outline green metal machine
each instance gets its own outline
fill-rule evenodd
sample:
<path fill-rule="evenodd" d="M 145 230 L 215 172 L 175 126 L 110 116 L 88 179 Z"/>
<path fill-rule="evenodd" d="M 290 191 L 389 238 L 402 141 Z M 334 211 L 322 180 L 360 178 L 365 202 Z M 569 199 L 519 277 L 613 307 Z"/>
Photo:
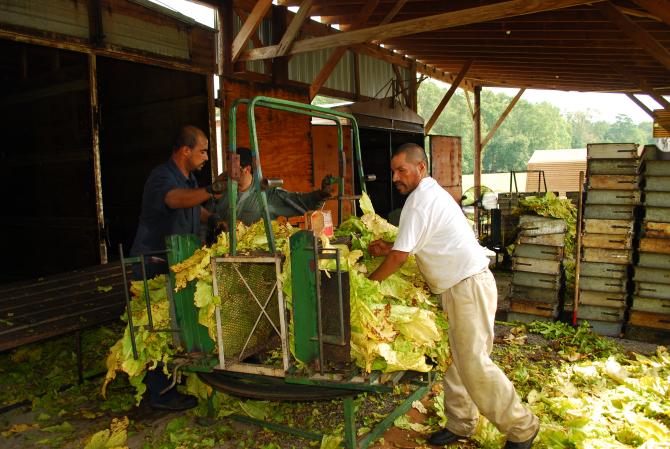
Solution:
<path fill-rule="evenodd" d="M 185 349 L 186 356 L 175 362 L 185 370 L 198 373 L 203 381 L 220 391 L 254 399 L 299 401 L 342 398 L 344 404 L 345 444 L 347 448 L 365 448 L 391 426 L 395 418 L 405 412 L 428 391 L 431 381 L 430 376 L 412 378 L 413 391 L 403 402 L 367 435 L 357 438 L 353 397 L 363 392 L 390 392 L 406 373 L 383 376 L 379 373 L 363 374 L 350 362 L 349 277 L 340 267 L 339 250 L 322 247 L 318 238 L 309 230 L 298 231 L 290 237 L 290 268 L 292 295 L 290 307 L 286 305 L 282 282 L 285 256 L 277 250 L 264 189 L 256 129 L 255 110 L 262 107 L 330 120 L 336 124 L 338 131 L 339 173 L 337 178 L 339 218 L 342 218 L 342 202 L 355 199 L 344 195 L 345 156 L 341 121 L 348 120 L 352 128 L 356 170 L 362 191 L 366 191 L 361 159 L 357 122 L 352 115 L 315 106 L 266 97 L 237 100 L 230 109 L 229 175 L 235 162 L 237 113 L 239 105 L 246 105 L 253 165 L 253 187 L 261 205 L 269 253 L 238 255 L 235 226 L 229 226 L 230 250 L 226 256 L 212 258 L 211 265 L 214 294 L 221 298 L 221 305 L 215 309 L 217 341 L 212 341 L 206 329 L 198 322 L 192 285 L 168 296 L 173 307 L 174 340 Z M 188 258 L 199 246 L 195 236 L 171 236 L 167 242 L 168 263 L 172 265 Z M 232 418 L 313 439 L 320 439 L 321 435 L 241 416 Z M 229 222 L 236 223 L 237 181 L 234 176 L 228 176 Z M 281 352 L 281 363 L 266 363 L 258 355 L 268 351 Z M 333 260 L 335 268 L 327 276 L 319 267 L 319 260 Z M 174 274 L 170 273 L 168 287 L 175 284 Z M 292 333 L 294 352 L 290 351 Z M 388 383 L 380 381 L 390 376 Z"/>

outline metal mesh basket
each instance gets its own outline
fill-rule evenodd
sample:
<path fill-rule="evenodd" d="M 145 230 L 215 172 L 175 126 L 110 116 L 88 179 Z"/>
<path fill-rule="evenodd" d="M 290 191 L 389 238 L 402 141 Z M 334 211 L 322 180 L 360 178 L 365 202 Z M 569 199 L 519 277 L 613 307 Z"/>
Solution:
<path fill-rule="evenodd" d="M 252 257 L 246 262 L 243 257 L 219 258 L 215 260 L 215 292 L 221 299 L 220 314 L 222 347 L 226 360 L 240 362 L 252 355 L 281 345 L 281 324 L 280 320 L 278 290 L 281 284 L 277 282 L 278 266 L 274 257 Z"/>

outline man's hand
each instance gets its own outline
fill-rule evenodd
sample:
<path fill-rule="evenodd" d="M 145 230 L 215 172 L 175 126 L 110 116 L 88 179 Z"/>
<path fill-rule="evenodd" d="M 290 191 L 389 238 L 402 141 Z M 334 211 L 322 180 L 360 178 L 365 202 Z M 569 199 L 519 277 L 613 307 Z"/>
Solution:
<path fill-rule="evenodd" d="M 328 198 L 332 197 L 335 192 L 335 187 L 337 184 L 337 179 L 329 174 L 322 179 L 320 192 L 321 192 L 323 198 Z"/>
<path fill-rule="evenodd" d="M 369 243 L 368 250 L 371 256 L 375 257 L 386 256 L 389 254 L 393 246 L 393 244 L 380 239 L 379 239 Z"/>
<path fill-rule="evenodd" d="M 215 179 L 213 183 L 205 188 L 208 193 L 213 194 L 220 194 L 224 192 L 227 187 L 227 173 L 222 173 Z"/>

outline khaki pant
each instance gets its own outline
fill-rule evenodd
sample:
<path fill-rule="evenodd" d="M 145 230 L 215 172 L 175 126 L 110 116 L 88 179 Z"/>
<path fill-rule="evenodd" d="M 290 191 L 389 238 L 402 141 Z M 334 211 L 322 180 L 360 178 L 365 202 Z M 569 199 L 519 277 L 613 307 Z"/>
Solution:
<path fill-rule="evenodd" d="M 446 291 L 442 296 L 442 305 L 448 316 L 449 326 L 448 332 L 453 362 L 444 375 L 444 403 L 447 419 L 447 429 L 458 435 L 471 436 L 475 431 L 480 412 L 513 442 L 522 442 L 531 438 L 539 426 L 538 420 L 521 402 L 513 385 L 501 369 L 494 364 L 490 358 L 494 336 L 494 321 L 497 304 L 497 290 L 494 277 L 490 271 L 486 270 L 463 280 Z"/>

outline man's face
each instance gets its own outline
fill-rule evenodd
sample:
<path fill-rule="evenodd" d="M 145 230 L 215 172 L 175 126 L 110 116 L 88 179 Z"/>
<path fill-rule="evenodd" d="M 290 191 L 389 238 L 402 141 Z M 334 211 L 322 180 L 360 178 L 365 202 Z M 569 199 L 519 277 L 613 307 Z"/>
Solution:
<path fill-rule="evenodd" d="M 208 140 L 201 136 L 197 136 L 195 148 L 186 147 L 186 148 L 190 171 L 197 171 L 201 170 L 208 159 Z"/>
<path fill-rule="evenodd" d="M 393 176 L 392 180 L 396 188 L 401 194 L 406 195 L 416 189 L 424 175 L 426 167 L 425 162 L 414 163 L 406 160 L 406 153 L 401 153 L 392 158 L 391 165 Z"/>

